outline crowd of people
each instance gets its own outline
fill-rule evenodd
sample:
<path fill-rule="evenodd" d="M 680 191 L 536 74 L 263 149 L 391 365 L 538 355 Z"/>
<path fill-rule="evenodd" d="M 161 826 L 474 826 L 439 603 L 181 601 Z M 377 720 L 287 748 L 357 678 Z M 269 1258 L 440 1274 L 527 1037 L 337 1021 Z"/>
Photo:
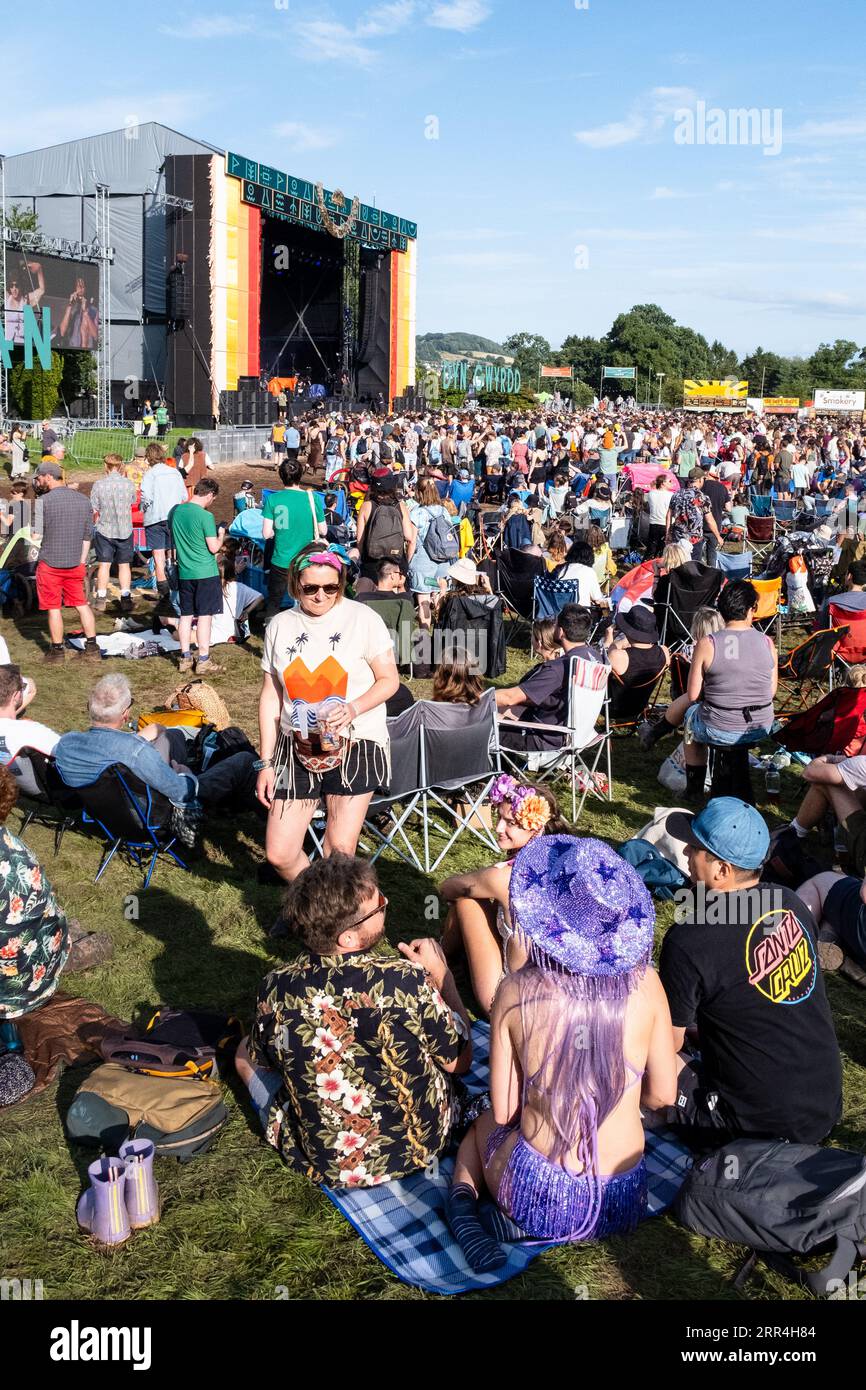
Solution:
<path fill-rule="evenodd" d="M 100 658 L 95 625 L 116 567 L 121 621 L 132 616 L 133 508 L 140 505 L 157 598 L 155 619 L 178 631 L 180 671 L 209 679 L 223 673 L 210 654 L 215 623 L 256 612 L 265 618 L 256 742 L 205 768 L 191 766 L 184 732 L 155 722 L 130 732 L 134 693 L 125 675 L 103 675 L 89 691 L 87 730 L 56 731 L 33 683 L 0 651 L 0 824 L 4 865 L 0 919 L 0 1019 L 15 1021 L 54 990 L 69 952 L 65 917 L 27 846 L 3 825 L 22 786 L 16 760 L 29 747 L 53 759 L 64 784 L 81 789 L 118 764 L 168 800 L 181 844 L 195 844 L 204 815 L 255 809 L 264 823 L 266 861 L 286 892 L 274 935 L 293 939 L 298 954 L 263 980 L 236 1064 L 267 1143 L 319 1184 L 369 1187 L 410 1175 L 458 1144 L 447 1218 L 471 1268 L 482 1273 L 501 1267 L 509 1240 L 587 1241 L 633 1230 L 647 1208 L 644 1126 L 667 1123 L 698 1152 L 737 1136 L 821 1143 L 842 1113 L 841 1057 L 822 975 L 847 960 L 866 966 L 866 751 L 815 759 L 804 771 L 805 799 L 791 825 L 771 831 L 747 796 L 705 796 L 707 750 L 752 749 L 774 729 L 779 655 L 773 636 L 758 625 L 759 596 L 750 578 L 720 579 L 675 654 L 660 625 L 672 577 L 702 579 L 747 517 L 753 495 L 794 499 L 807 514 L 819 496 L 838 505 L 828 526 L 837 542 L 836 594 L 855 613 L 866 610 L 866 541 L 858 552 L 860 496 L 866 501 L 866 437 L 862 425 L 808 419 L 779 429 L 758 420 L 617 409 L 605 403 L 561 417 L 460 412 L 308 418 L 275 427 L 271 440 L 279 484 L 261 508 L 268 591 L 245 601 L 232 539 L 212 515 L 219 490 L 194 439 L 176 460 L 157 442 L 146 446 L 138 483 L 113 453 L 88 498 L 51 458 L 35 471 L 41 506 L 36 590 L 49 624 L 49 662 L 65 661 L 63 608 L 76 608 L 85 637 L 83 659 Z M 411 701 L 382 605 L 406 601 L 420 630 L 448 626 L 448 605 L 517 606 L 499 578 L 517 556 L 536 576 L 569 586 L 569 601 L 531 625 L 533 664 L 516 684 L 495 686 L 498 747 L 516 753 L 554 755 L 568 740 L 570 677 L 576 661 L 606 673 L 611 720 L 670 675 L 670 698 L 638 727 L 646 752 L 682 728 L 689 814 L 669 817 L 666 833 L 688 868 L 689 909 L 665 934 L 657 970 L 652 967 L 655 907 L 639 871 L 610 845 L 569 825 L 549 784 L 500 772 L 488 797 L 501 859 L 437 885 L 447 911 L 441 935 L 385 944 L 387 900 L 358 844 L 372 798 L 391 778 L 389 719 Z M 837 818 L 851 874 L 823 871 L 783 882 L 773 868 L 785 843 L 802 841 L 831 813 Z M 479 663 L 454 650 L 435 662 L 432 699 L 475 706 L 490 687 Z M 617 594 L 613 530 L 627 497 L 629 535 L 652 566 L 648 586 L 632 601 Z M 462 1082 L 472 1058 L 471 1013 L 490 1019 L 490 1096 L 471 1101 Z M 623 486 L 624 468 L 654 466 L 650 487 Z M 309 827 L 324 812 L 323 854 L 310 860 Z M 97 561 L 94 603 L 84 589 L 91 545 Z"/>

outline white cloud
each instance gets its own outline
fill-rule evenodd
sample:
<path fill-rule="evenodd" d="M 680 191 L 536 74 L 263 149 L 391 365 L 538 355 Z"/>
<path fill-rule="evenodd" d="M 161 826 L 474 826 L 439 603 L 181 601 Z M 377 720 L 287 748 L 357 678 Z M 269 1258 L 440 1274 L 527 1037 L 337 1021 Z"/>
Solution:
<path fill-rule="evenodd" d="M 696 98 L 694 91 L 687 87 L 655 87 L 634 102 L 625 119 L 574 132 L 577 142 L 592 149 L 607 149 L 659 133 L 676 111 L 691 104 Z"/>
<path fill-rule="evenodd" d="M 192 87 L 161 91 L 148 90 L 139 106 L 134 92 L 127 91 L 120 95 L 102 95 L 90 101 L 85 100 L 52 105 L 46 98 L 32 106 L 22 103 L 8 105 L 3 118 L 3 140 L 6 153 L 32 150 L 128 127 L 135 118 L 142 123 L 153 121 L 198 136 L 204 124 L 202 117 L 213 109 L 215 102 L 212 92 Z"/>
<path fill-rule="evenodd" d="M 696 196 L 695 193 L 676 190 L 667 186 L 657 186 L 650 196 L 650 200 L 674 200 L 687 199 Z"/>
<path fill-rule="evenodd" d="M 230 16 L 213 16 L 190 19 L 176 26 L 164 25 L 159 26 L 159 32 L 173 38 L 180 39 L 205 40 L 234 37 L 251 32 L 253 27 L 252 20 L 240 19 Z"/>
<path fill-rule="evenodd" d="M 491 6 L 484 0 L 443 0 L 439 3 L 435 3 L 426 23 L 434 27 L 466 33 L 480 25 L 491 14 Z"/>
<path fill-rule="evenodd" d="M 583 228 L 575 234 L 588 244 L 610 241 L 635 242 L 667 242 L 693 239 L 696 234 L 684 228 L 666 229 L 652 229 L 631 227 L 615 228 Z"/>
<path fill-rule="evenodd" d="M 823 121 L 808 121 L 786 134 L 786 141 L 806 144 L 813 143 L 819 144 L 825 141 L 851 139 L 866 139 L 866 119 L 843 119 Z"/>
<path fill-rule="evenodd" d="M 299 22 L 292 30 L 292 42 L 298 44 L 308 58 L 317 62 L 343 62 L 354 66 L 369 67 L 376 59 L 376 51 L 359 40 L 358 31 L 338 22 L 321 20 Z"/>
<path fill-rule="evenodd" d="M 355 32 L 360 37 L 372 37 L 390 35 L 402 29 L 414 15 L 416 8 L 415 0 L 393 0 L 393 2 L 383 4 L 372 9 L 363 16 L 356 26 Z"/>
<path fill-rule="evenodd" d="M 289 121 L 281 123 L 274 127 L 274 134 L 280 138 L 286 140 L 294 151 L 299 152 L 329 148 L 336 144 L 339 137 L 330 131 L 313 127 L 302 122 L 293 122 Z"/>

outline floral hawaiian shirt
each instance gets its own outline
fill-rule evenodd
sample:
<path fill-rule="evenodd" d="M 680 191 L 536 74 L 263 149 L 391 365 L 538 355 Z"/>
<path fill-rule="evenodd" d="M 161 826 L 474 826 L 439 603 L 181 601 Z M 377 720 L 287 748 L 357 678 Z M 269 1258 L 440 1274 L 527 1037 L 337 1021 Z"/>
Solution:
<path fill-rule="evenodd" d="M 685 487 L 675 494 L 671 502 L 669 510 L 671 541 L 676 542 L 687 539 L 694 543 L 701 539 L 704 533 L 704 517 L 711 510 L 709 499 L 705 497 L 702 491 L 691 487 Z"/>
<path fill-rule="evenodd" d="M 55 899 L 50 885 L 27 847 L 4 827 L 0 825 L 0 1019 L 16 1018 L 31 1011 L 43 1003 L 54 991 L 69 952 L 69 938 L 67 922 Z"/>
<path fill-rule="evenodd" d="M 371 1186 L 397 1179 L 426 1166 L 446 1147 L 456 1113 L 454 1089 L 442 1067 L 455 1062 L 466 1044 L 465 1024 L 451 1010 L 419 966 L 392 953 L 362 952 L 321 958 L 307 953 L 267 976 L 260 987 L 249 1047 L 252 1064 L 273 1068 L 284 1080 L 269 1108 L 265 1137 L 289 1164 L 306 1172 L 314 1181 L 334 1186 Z"/>

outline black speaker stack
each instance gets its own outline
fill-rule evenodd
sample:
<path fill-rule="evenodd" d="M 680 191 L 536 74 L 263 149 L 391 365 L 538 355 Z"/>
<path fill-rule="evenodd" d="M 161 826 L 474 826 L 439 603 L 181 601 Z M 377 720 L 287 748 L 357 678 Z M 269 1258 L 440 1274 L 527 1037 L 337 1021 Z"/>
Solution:
<path fill-rule="evenodd" d="M 279 406 L 276 398 L 260 385 L 257 378 L 241 377 L 238 381 L 238 390 L 223 393 L 224 422 L 236 425 L 251 426 L 269 426 L 279 418 Z"/>

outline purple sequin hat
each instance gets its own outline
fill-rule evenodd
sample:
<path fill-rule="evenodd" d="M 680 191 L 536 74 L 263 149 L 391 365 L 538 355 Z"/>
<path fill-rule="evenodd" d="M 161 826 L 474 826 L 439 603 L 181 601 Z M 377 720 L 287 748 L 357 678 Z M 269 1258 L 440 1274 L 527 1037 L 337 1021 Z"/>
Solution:
<path fill-rule="evenodd" d="M 514 859 L 510 884 L 510 911 L 513 927 L 527 939 L 530 957 L 542 967 L 565 969 L 570 974 L 592 977 L 619 977 L 649 963 L 653 939 L 654 911 L 651 896 L 634 868 L 600 840 L 562 835 L 539 836 L 523 848 Z"/>

